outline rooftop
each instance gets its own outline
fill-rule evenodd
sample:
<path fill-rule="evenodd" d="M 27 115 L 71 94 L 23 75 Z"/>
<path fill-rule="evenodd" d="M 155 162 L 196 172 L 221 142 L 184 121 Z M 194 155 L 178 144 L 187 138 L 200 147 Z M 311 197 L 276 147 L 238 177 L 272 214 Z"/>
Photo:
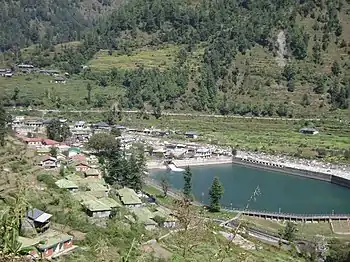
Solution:
<path fill-rule="evenodd" d="M 83 204 L 87 209 L 93 212 L 104 211 L 110 211 L 111 209 L 112 208 L 98 200 L 87 200 L 89 201 L 84 201 Z"/>
<path fill-rule="evenodd" d="M 115 199 L 108 197 L 104 197 L 97 200 L 99 201 L 105 205 L 111 207 L 109 208 L 114 208 L 121 207 L 121 203 L 120 205 Z"/>
<path fill-rule="evenodd" d="M 88 192 L 77 192 L 73 194 L 72 193 L 73 199 L 74 197 L 77 201 L 81 202 L 84 202 L 92 200 L 97 200 L 97 198 Z"/>
<path fill-rule="evenodd" d="M 33 209 L 29 209 L 26 213 L 26 216 L 31 219 L 37 222 L 43 223 L 45 222 L 52 217 L 52 215 L 40 210 L 36 208 L 31 208 Z"/>
<path fill-rule="evenodd" d="M 67 179 L 61 179 L 55 182 L 55 183 L 59 188 L 66 189 L 77 189 L 78 187 L 78 185 L 72 181 Z"/>
<path fill-rule="evenodd" d="M 108 191 L 108 188 L 100 183 L 101 182 L 88 182 L 86 186 L 89 190 L 94 191 Z"/>
<path fill-rule="evenodd" d="M 140 222 L 144 223 L 146 225 L 157 225 L 157 223 L 151 219 L 155 217 L 154 216 L 152 212 L 147 208 L 146 207 L 143 207 L 139 208 L 133 208 L 132 211 Z"/>
<path fill-rule="evenodd" d="M 97 169 L 92 168 L 92 169 L 87 170 L 85 173 L 86 176 L 98 176 L 100 175 L 100 171 Z"/>
<path fill-rule="evenodd" d="M 121 200 L 122 201 L 124 205 L 133 205 L 142 204 L 142 202 L 133 189 L 132 189 L 125 187 L 124 188 L 117 190 L 118 195 L 120 196 Z"/>

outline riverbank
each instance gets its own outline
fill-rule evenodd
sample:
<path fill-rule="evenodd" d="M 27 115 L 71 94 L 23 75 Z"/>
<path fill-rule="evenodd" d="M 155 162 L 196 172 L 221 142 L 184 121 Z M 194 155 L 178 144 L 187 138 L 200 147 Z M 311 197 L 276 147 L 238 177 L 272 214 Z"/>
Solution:
<path fill-rule="evenodd" d="M 178 167 L 195 166 L 220 165 L 223 164 L 231 164 L 232 162 L 232 157 L 221 157 L 215 158 L 217 157 L 211 157 L 213 158 L 199 159 L 194 158 L 192 159 L 180 159 L 171 161 Z M 147 166 L 148 170 L 164 169 L 168 169 L 167 168 L 164 164 L 164 160 L 156 160 L 152 161 L 147 161 Z"/>

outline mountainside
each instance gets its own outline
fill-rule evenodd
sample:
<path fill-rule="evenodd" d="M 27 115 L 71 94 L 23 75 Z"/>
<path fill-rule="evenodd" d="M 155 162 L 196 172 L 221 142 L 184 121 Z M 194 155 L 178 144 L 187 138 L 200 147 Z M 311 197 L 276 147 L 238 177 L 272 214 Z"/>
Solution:
<path fill-rule="evenodd" d="M 11 50 L 15 50 L 19 48 L 33 44 L 40 43 L 47 47 L 52 44 L 76 40 L 80 40 L 80 36 L 84 29 L 91 27 L 95 25 L 100 15 L 111 8 L 117 5 L 120 1 L 102 0 L 74 0 L 70 1 L 50 0 L 40 0 L 36 1 L 26 0 L 0 0 L 1 7 L 0 12 L 0 51 Z"/>
<path fill-rule="evenodd" d="M 91 81 L 101 87 L 111 86 L 118 90 L 118 97 L 112 94 L 104 96 L 103 103 L 84 103 L 88 107 L 110 106 L 117 101 L 124 107 L 129 108 L 186 111 L 203 111 L 230 114 L 291 117 L 329 115 L 349 116 L 350 82 L 349 72 L 350 10 L 349 2 L 340 0 L 334 1 L 295 0 L 261 1 L 239 0 L 234 1 L 132 0 L 123 4 L 96 24 L 86 22 L 86 27 L 76 23 L 77 28 L 90 28 L 82 33 L 80 44 L 48 49 L 44 46 L 22 51 L 19 57 L 9 53 L 4 55 L 5 62 L 9 64 L 21 61 L 31 62 L 40 67 L 53 65 L 71 73 L 80 73 L 83 64 L 87 64 L 91 67 L 80 74 L 80 78 Z M 59 39 L 63 41 L 80 38 L 66 36 Z M 78 29 L 67 30 L 62 26 L 62 32 L 78 32 Z M 99 86 L 94 93 L 98 99 Z M 82 9 L 71 4 L 73 10 Z M 84 21 L 90 21 L 82 15 Z"/>

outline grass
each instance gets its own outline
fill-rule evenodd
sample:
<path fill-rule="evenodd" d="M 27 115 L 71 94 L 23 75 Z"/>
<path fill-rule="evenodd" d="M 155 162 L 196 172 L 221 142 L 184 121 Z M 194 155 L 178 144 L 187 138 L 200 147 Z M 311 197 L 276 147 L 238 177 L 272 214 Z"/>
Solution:
<path fill-rule="evenodd" d="M 0 77 L 0 92 L 2 96 L 12 98 L 16 86 L 19 90 L 18 99 L 17 98 L 18 103 L 27 104 L 33 106 L 37 106 L 41 108 L 46 108 L 50 109 L 55 108 L 59 105 L 61 109 L 80 109 L 89 107 L 86 100 L 87 94 L 86 86 L 89 81 L 76 78 L 71 78 L 67 80 L 66 84 L 58 84 L 54 83 L 54 77 L 39 75 L 40 74 L 21 75 L 19 74 L 9 78 Z M 102 106 L 104 106 L 112 101 L 116 101 L 121 91 L 114 86 L 108 86 L 103 88 L 93 84 L 92 95 L 92 106 L 96 105 L 98 99 L 102 99 Z"/>
<path fill-rule="evenodd" d="M 103 50 L 98 52 L 94 57 L 88 64 L 93 70 L 109 70 L 113 68 L 132 69 L 139 67 L 164 69 L 174 64 L 175 58 L 174 54 L 178 53 L 179 47 L 171 45 L 158 49 L 154 48 L 144 48 L 134 51 L 130 54 L 126 55 L 121 55 L 114 51 L 112 55 L 109 55 L 107 50 Z"/>

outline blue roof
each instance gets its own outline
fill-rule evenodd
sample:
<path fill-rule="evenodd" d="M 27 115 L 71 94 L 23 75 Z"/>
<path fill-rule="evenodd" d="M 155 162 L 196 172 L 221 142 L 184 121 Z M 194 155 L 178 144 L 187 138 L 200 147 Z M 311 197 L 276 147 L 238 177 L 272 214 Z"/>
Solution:
<path fill-rule="evenodd" d="M 94 125 L 94 126 L 103 127 L 109 127 L 109 125 L 107 123 L 103 122 L 99 122 L 95 124 Z"/>
<path fill-rule="evenodd" d="M 26 214 L 27 217 L 33 220 L 37 219 L 40 216 L 46 212 L 44 212 L 36 208 L 32 208 L 34 209 L 29 209 Z"/>

